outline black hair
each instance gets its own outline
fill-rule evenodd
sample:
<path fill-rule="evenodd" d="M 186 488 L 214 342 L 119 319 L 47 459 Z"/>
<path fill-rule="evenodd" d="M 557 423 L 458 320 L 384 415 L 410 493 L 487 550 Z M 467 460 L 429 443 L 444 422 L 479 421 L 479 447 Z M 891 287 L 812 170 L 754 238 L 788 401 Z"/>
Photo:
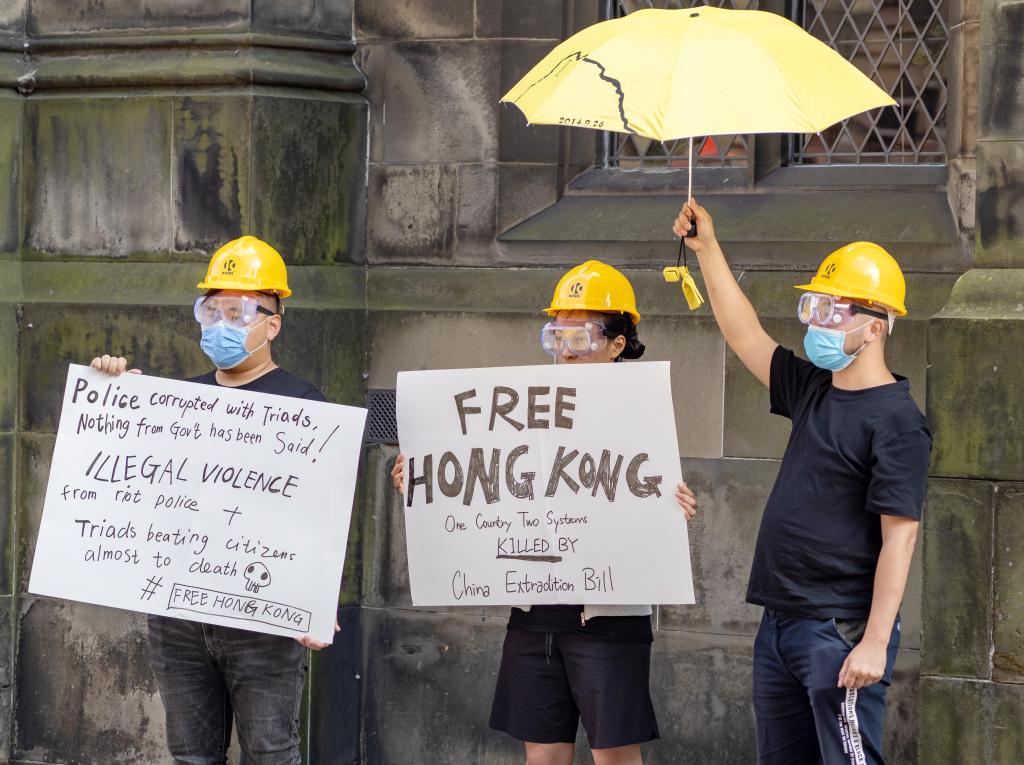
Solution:
<path fill-rule="evenodd" d="M 617 362 L 623 359 L 639 359 L 645 351 L 645 346 L 639 340 L 636 329 L 631 316 L 627 314 L 603 314 L 602 321 L 605 328 L 603 334 L 612 341 L 619 336 L 625 337 L 625 346 L 621 354 L 613 360 Z"/>

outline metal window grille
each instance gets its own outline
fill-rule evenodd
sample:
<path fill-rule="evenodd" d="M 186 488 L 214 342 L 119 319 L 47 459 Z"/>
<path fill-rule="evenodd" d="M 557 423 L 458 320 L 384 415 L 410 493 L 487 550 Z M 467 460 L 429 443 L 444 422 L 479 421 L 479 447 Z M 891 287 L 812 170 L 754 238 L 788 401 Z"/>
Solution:
<path fill-rule="evenodd" d="M 791 137 L 791 164 L 921 164 L 946 162 L 945 130 L 947 97 L 945 65 L 949 48 L 948 0 L 797 0 L 798 19 L 807 31 L 833 48 L 868 75 L 897 101 L 897 107 L 878 109 L 849 118 L 817 135 L 796 135 Z"/>
<path fill-rule="evenodd" d="M 365 439 L 366 443 L 398 444 L 398 439 L 396 408 L 396 391 L 391 389 L 367 389 L 367 403 L 368 413 Z"/>
<path fill-rule="evenodd" d="M 946 162 L 945 131 L 947 95 L 945 64 L 949 48 L 948 0 L 796 0 L 791 5 L 794 20 L 853 63 L 893 96 L 899 106 L 874 110 L 848 119 L 816 135 L 789 135 L 788 164 L 923 164 Z M 627 169 L 685 168 L 687 164 L 687 140 L 659 142 L 637 136 L 615 133 L 608 139 L 607 165 Z M 694 138 L 695 168 L 746 167 L 750 161 L 750 136 L 739 135 Z M 643 8 L 688 8 L 704 4 L 698 0 L 616 0 L 614 11 L 618 17 Z M 712 0 L 719 7 L 758 9 L 759 0 Z"/>
<path fill-rule="evenodd" d="M 613 133 L 608 165 L 625 169 L 663 169 L 686 168 L 688 161 L 688 139 L 660 142 L 634 135 Z M 717 136 L 694 138 L 694 167 L 746 167 L 749 161 L 748 136 L 743 135 Z M 682 9 L 710 4 L 720 7 L 740 9 L 758 9 L 758 0 L 712 0 L 706 3 L 701 0 L 616 0 L 615 13 L 620 17 L 644 8 Z"/>

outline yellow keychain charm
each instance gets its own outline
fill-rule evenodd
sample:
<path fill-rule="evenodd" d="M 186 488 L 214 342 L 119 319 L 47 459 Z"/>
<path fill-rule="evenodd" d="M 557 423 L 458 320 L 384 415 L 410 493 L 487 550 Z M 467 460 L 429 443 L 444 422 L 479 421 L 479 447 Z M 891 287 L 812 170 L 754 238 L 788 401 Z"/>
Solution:
<path fill-rule="evenodd" d="M 681 281 L 681 288 L 690 310 L 696 310 L 705 302 L 685 262 L 686 255 L 683 240 L 681 237 L 676 266 L 668 266 L 663 269 L 663 276 L 666 282 L 671 283 Z M 695 229 L 691 229 L 691 234 L 695 233 Z"/>
<path fill-rule="evenodd" d="M 687 267 L 683 266 L 670 267 L 663 268 L 663 276 L 666 282 L 673 283 L 671 282 L 682 281 L 681 288 L 688 305 L 691 310 L 695 310 L 701 306 L 705 301 Z"/>

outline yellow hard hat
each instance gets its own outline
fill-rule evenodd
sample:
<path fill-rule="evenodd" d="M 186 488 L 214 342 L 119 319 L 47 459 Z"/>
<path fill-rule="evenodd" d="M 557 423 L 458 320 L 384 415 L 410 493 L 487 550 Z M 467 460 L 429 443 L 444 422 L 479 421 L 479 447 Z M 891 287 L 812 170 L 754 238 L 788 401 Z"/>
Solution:
<path fill-rule="evenodd" d="M 867 242 L 854 242 L 832 252 L 821 264 L 810 284 L 796 285 L 797 289 L 855 299 L 882 306 L 902 316 L 908 314 L 905 305 L 906 286 L 903 274 L 896 260 L 883 247 Z"/>
<path fill-rule="evenodd" d="M 634 324 L 638 324 L 641 318 L 637 310 L 634 291 L 628 279 L 617 269 L 597 260 L 589 260 L 566 273 L 561 279 L 555 289 L 551 304 L 545 311 L 549 316 L 564 310 L 587 310 L 608 313 L 618 312 L 630 315 Z"/>
<path fill-rule="evenodd" d="M 288 286 L 285 264 L 280 254 L 268 244 L 253 236 L 244 236 L 229 242 L 218 249 L 211 258 L 205 280 L 198 284 L 196 288 L 222 290 L 227 289 L 275 293 L 281 299 L 289 297 L 292 293 Z"/>

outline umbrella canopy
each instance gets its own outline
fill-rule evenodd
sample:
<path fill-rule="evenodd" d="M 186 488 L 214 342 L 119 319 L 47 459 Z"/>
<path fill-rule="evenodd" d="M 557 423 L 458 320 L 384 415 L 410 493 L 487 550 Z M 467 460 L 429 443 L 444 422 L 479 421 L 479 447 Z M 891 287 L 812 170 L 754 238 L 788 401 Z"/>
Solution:
<path fill-rule="evenodd" d="M 661 141 L 695 136 L 767 132 L 816 133 L 847 117 L 896 102 L 847 60 L 794 23 L 772 12 L 701 7 L 681 10 L 646 9 L 589 27 L 557 46 L 501 99 L 516 105 L 530 123 L 566 125 L 634 134 Z"/>
<path fill-rule="evenodd" d="M 751 133 L 816 133 L 845 118 L 873 108 L 896 105 L 893 99 L 838 53 L 789 20 L 770 12 L 702 7 L 679 10 L 646 9 L 587 28 L 557 46 L 501 99 L 516 105 L 531 123 L 562 125 L 636 134 L 656 141 L 690 138 L 688 199 L 692 195 L 693 136 Z M 680 283 L 690 309 L 697 309 L 704 301 L 686 265 L 684 248 L 681 240 L 676 266 L 663 269 L 665 281 Z"/>

